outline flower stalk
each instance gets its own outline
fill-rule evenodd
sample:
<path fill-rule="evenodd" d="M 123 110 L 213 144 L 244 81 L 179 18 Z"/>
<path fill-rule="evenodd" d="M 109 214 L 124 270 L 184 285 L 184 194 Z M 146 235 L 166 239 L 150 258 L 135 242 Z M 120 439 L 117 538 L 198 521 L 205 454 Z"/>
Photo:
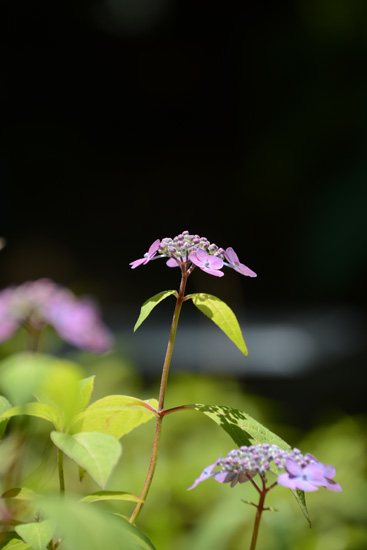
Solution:
<path fill-rule="evenodd" d="M 162 371 L 160 387 L 158 407 L 156 419 L 154 438 L 150 462 L 145 482 L 140 497 L 141 501 L 136 506 L 129 520 L 131 524 L 134 523 L 141 511 L 149 492 L 154 475 L 158 458 L 161 435 L 163 416 L 164 418 L 164 404 L 170 366 L 178 323 L 182 305 L 185 299 L 185 291 L 187 279 L 189 274 L 186 268 L 183 266 L 180 286 L 173 315 L 168 343 Z"/>

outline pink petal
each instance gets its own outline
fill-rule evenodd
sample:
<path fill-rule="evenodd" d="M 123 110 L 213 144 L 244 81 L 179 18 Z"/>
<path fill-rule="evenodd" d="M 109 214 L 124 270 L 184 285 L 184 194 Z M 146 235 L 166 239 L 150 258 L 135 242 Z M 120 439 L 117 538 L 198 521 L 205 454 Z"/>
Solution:
<path fill-rule="evenodd" d="M 240 263 L 237 255 L 232 247 L 228 247 L 225 252 L 225 256 L 229 263 L 233 265 L 238 264 Z"/>

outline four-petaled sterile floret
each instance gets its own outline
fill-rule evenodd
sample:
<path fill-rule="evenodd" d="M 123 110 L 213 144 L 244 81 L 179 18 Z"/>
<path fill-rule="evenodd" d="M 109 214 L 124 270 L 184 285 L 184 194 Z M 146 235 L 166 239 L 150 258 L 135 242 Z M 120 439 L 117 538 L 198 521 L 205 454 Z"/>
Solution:
<path fill-rule="evenodd" d="M 243 483 L 251 479 L 258 474 L 264 478 L 273 463 L 278 471 L 286 470 L 277 477 L 277 484 L 294 489 L 300 489 L 304 491 L 314 491 L 321 487 L 338 492 L 342 490 L 339 484 L 332 480 L 335 475 L 335 468 L 321 463 L 312 455 L 307 452 L 304 456 L 299 449 L 295 448 L 288 450 L 281 449 L 275 444 L 264 444 L 243 446 L 238 449 L 231 450 L 225 458 L 218 458 L 215 463 L 206 468 L 189 489 L 190 490 L 206 479 L 213 477 L 220 483 L 229 483 L 232 488 L 238 483 Z"/>
<path fill-rule="evenodd" d="M 181 267 L 187 274 L 191 273 L 195 266 L 199 267 L 202 271 L 221 278 L 224 274 L 221 270 L 223 266 L 232 268 L 243 275 L 252 277 L 256 277 L 256 273 L 240 262 L 237 255 L 231 247 L 225 250 L 210 242 L 205 238 L 195 234 L 191 234 L 187 231 L 184 231 L 173 238 L 166 237 L 161 240 L 157 239 L 150 247 L 147 253 L 142 257 L 130 263 L 131 268 L 134 269 L 141 265 L 146 265 L 150 260 L 160 258 L 167 258 L 166 265 L 169 267 Z"/>

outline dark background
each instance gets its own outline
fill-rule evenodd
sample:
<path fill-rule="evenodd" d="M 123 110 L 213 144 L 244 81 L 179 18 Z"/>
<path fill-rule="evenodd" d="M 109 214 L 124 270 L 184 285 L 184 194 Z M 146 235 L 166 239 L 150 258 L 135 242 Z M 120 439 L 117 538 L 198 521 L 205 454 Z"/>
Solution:
<path fill-rule="evenodd" d="M 47 275 L 77 292 L 95 294 L 106 312 L 113 308 L 138 307 L 149 295 L 178 285 L 178 274 L 157 261 L 131 272 L 127 263 L 142 256 L 156 238 L 171 237 L 186 229 L 204 236 L 222 247 L 233 246 L 242 261 L 258 273 L 256 281 L 228 272 L 222 280 L 195 272 L 191 289 L 212 292 L 236 307 L 246 306 L 246 318 L 269 322 L 263 311 L 271 311 L 272 321 L 291 309 L 347 307 L 363 320 L 366 304 L 366 105 L 367 3 L 363 0 L 309 0 L 286 2 L 219 3 L 170 0 L 78 0 L 58 2 L 7 0 L 1 4 L 1 42 L 4 55 L 1 73 L 3 123 L 1 127 L 1 173 L 2 187 L 0 233 L 8 243 L 1 253 L 0 287 Z M 349 394 L 349 406 L 362 398 L 366 348 L 352 352 L 348 360 L 335 357 L 321 389 L 328 394 L 336 372 L 340 391 Z"/>

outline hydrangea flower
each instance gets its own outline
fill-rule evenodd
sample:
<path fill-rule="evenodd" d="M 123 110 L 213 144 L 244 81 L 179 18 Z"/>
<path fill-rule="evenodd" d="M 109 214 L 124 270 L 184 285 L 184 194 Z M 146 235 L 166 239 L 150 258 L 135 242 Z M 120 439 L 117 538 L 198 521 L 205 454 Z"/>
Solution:
<path fill-rule="evenodd" d="M 303 455 L 299 449 L 294 448 L 290 451 L 280 449 L 277 445 L 263 444 L 244 446 L 230 451 L 226 458 L 218 458 L 216 462 L 205 469 L 188 490 L 195 488 L 198 484 L 213 476 L 219 483 L 229 483 L 232 488 L 238 483 L 243 483 L 251 479 L 258 474 L 264 477 L 273 464 L 280 474 L 277 479 L 278 484 L 294 489 L 300 489 L 304 491 L 315 491 L 321 486 L 333 491 L 342 491 L 340 485 L 331 479 L 335 474 L 335 468 L 321 463 L 309 453 Z M 286 471 L 281 473 L 282 469 Z"/>
<path fill-rule="evenodd" d="M 112 334 L 101 320 L 97 306 L 89 299 L 76 297 L 72 292 L 48 279 L 43 278 L 35 281 L 26 282 L 18 286 L 10 287 L 0 291 L 0 342 L 7 340 L 22 326 L 38 332 L 47 324 L 52 325 L 58 333 L 65 341 L 83 349 L 99 353 L 106 352 L 112 345 Z"/>
<path fill-rule="evenodd" d="M 173 238 L 166 237 L 161 240 L 157 239 L 151 246 L 146 254 L 141 258 L 130 263 L 132 269 L 147 263 L 152 259 L 167 258 L 166 266 L 171 267 L 180 267 L 189 275 L 196 266 L 207 273 L 221 278 L 224 274 L 221 270 L 223 266 L 229 267 L 246 276 L 256 277 L 256 273 L 254 272 L 239 261 L 238 257 L 232 248 L 222 249 L 215 244 L 209 242 L 207 238 L 195 234 L 191 234 L 187 231 L 184 231 Z"/>

